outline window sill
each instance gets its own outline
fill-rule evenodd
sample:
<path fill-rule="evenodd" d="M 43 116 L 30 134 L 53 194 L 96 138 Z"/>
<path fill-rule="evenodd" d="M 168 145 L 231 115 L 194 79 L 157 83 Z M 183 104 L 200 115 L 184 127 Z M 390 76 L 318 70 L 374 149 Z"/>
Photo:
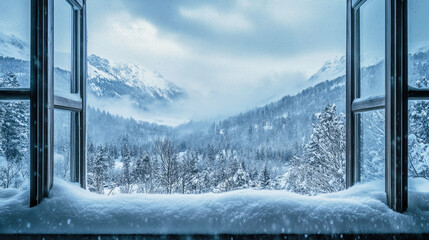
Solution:
<path fill-rule="evenodd" d="M 0 216 L 0 233 L 5 234 L 116 234 L 282 234 L 335 234 L 348 233 L 352 234 L 371 233 L 418 233 L 427 232 L 429 228 L 429 181 L 422 179 L 410 179 L 409 199 L 410 206 L 406 213 L 401 214 L 393 211 L 386 204 L 383 181 L 356 185 L 344 191 L 316 196 L 303 196 L 283 191 L 242 190 L 218 194 L 213 193 L 198 195 L 147 195 L 139 194 L 108 196 L 98 195 L 79 188 L 76 184 L 71 184 L 57 179 L 49 197 L 43 200 L 41 204 L 33 208 L 28 208 L 29 196 L 28 190 L 14 194 L 3 194 L 0 189 L 0 208 L 3 212 Z"/>

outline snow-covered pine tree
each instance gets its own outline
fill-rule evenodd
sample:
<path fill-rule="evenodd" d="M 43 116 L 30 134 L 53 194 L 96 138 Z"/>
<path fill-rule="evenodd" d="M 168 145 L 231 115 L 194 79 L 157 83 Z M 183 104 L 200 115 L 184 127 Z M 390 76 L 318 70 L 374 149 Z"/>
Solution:
<path fill-rule="evenodd" d="M 317 123 L 313 125 L 313 132 L 308 143 L 303 146 L 303 155 L 295 158 L 291 161 L 288 172 L 286 174 L 286 187 L 288 190 L 300 193 L 313 195 L 319 193 L 333 192 L 345 189 L 345 133 L 343 115 L 337 116 L 336 111 L 336 105 L 327 104 L 321 113 L 316 114 Z"/>
<path fill-rule="evenodd" d="M 143 157 L 139 156 L 135 162 L 135 165 L 133 173 L 135 181 L 138 187 L 137 192 L 142 193 L 150 193 L 152 190 L 151 182 L 152 176 L 152 166 L 150 156 L 146 153 Z"/>
<path fill-rule="evenodd" d="M 131 158 L 130 150 L 129 144 L 128 137 L 124 137 L 122 141 L 121 154 L 121 159 L 123 164 L 122 167 L 121 181 L 121 185 L 120 189 L 122 193 L 131 193 L 132 191 L 134 180 L 132 173 Z"/>
<path fill-rule="evenodd" d="M 97 148 L 93 169 L 94 170 L 93 175 L 94 185 L 96 192 L 100 194 L 104 194 L 104 189 L 105 181 L 107 177 L 108 169 L 109 167 L 107 159 L 107 149 L 105 148 L 101 145 L 100 144 Z"/>
<path fill-rule="evenodd" d="M 258 187 L 262 189 L 271 189 L 271 180 L 269 172 L 268 173 L 267 163 L 265 163 L 264 168 L 259 177 L 259 185 Z"/>
<path fill-rule="evenodd" d="M 229 190 L 229 185 L 227 184 L 229 176 L 228 167 L 227 162 L 226 151 L 221 151 L 219 155 L 219 170 L 217 176 L 217 181 L 216 179 L 217 186 L 214 186 L 214 192 L 224 192 Z"/>
<path fill-rule="evenodd" d="M 0 157 L 4 157 L 6 161 L 6 165 L 0 167 L 0 186 L 4 188 L 14 187 L 15 188 L 19 188 L 25 179 L 29 177 L 28 161 L 24 160 L 29 158 L 28 146 L 29 132 L 29 110 L 28 103 L 21 101 L 11 102 L 0 102 Z M 15 74 L 13 73 L 9 73 L 3 78 L 1 78 L 0 87 L 11 88 L 15 88 L 20 86 Z"/>
<path fill-rule="evenodd" d="M 248 188 L 250 180 L 250 178 L 248 173 L 246 170 L 245 165 L 243 161 L 237 161 L 238 163 L 238 167 L 235 173 L 232 178 L 234 186 L 234 189 L 243 189 Z"/>
<path fill-rule="evenodd" d="M 119 155 L 118 150 L 116 145 L 112 144 L 111 146 L 110 144 L 109 152 L 112 158 L 114 159 L 118 159 L 119 157 Z"/>
<path fill-rule="evenodd" d="M 259 175 L 260 175 L 256 167 L 251 167 L 253 168 L 249 169 L 249 178 L 250 176 L 249 187 L 252 188 L 258 188 L 259 186 Z"/>
<path fill-rule="evenodd" d="M 429 101 L 415 101 L 410 104 L 409 111 L 410 120 L 409 125 L 409 134 L 408 138 L 409 148 L 409 173 L 410 177 L 421 177 L 429 179 Z M 416 86 L 419 88 L 429 88 L 429 81 L 424 77 L 420 78 L 422 79 L 416 81 Z"/>
<path fill-rule="evenodd" d="M 95 184 L 95 178 L 94 180 L 95 175 L 94 173 L 96 150 L 94 144 L 91 139 L 88 140 L 87 157 L 87 177 L 88 189 L 92 192 L 96 192 L 97 190 Z"/>
<path fill-rule="evenodd" d="M 199 171 L 198 178 L 198 185 L 199 193 L 204 193 L 209 192 L 212 190 L 211 187 L 211 181 L 212 183 L 211 175 L 207 168 L 202 169 L 204 170 Z"/>
<path fill-rule="evenodd" d="M 192 151 L 188 151 L 185 155 L 182 162 L 181 167 L 181 188 L 182 188 L 181 192 L 184 193 L 195 193 L 197 189 L 198 179 L 198 169 L 197 165 L 198 157 L 196 152 Z"/>

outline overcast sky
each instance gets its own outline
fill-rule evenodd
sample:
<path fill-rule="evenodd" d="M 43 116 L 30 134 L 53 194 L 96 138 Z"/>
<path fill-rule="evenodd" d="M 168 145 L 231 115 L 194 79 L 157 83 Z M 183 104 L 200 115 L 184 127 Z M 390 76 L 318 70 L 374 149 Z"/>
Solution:
<path fill-rule="evenodd" d="M 214 1 L 192 0 L 87 0 L 89 53 L 94 53 L 115 62 L 133 62 L 160 73 L 167 79 L 185 89 L 190 98 L 165 112 L 156 113 L 155 116 L 173 119 L 199 119 L 229 115 L 271 102 L 287 94 L 294 94 L 308 86 L 306 80 L 322 66 L 325 61 L 345 55 L 345 39 L 346 1 L 342 0 L 220 0 Z M 9 0 L 0 0 L 0 32 L 7 34 L 12 34 L 29 43 L 30 31 L 30 0 L 13 1 Z M 408 6 L 409 14 L 409 50 L 414 51 L 421 47 L 429 45 L 429 18 L 426 17 L 429 1 L 410 1 Z M 366 19 L 362 26 L 370 41 L 365 42 L 366 49 L 385 49 L 377 47 L 384 41 L 376 36 L 384 37 L 382 19 L 383 11 L 378 11 L 384 1 L 373 0 L 367 2 L 367 13 L 362 14 Z M 69 14 L 56 14 L 55 21 L 56 29 L 67 29 L 70 22 Z M 68 48 L 69 41 L 61 41 L 69 38 L 67 34 L 55 32 L 56 49 Z M 134 115 L 142 119 L 149 114 L 132 112 L 127 110 L 124 115 Z M 61 0 L 55 0 L 56 8 L 60 8 Z M 117 114 L 123 108 L 118 107 Z"/>
<path fill-rule="evenodd" d="M 169 111 L 170 118 L 188 118 L 200 119 L 227 115 L 243 111 L 269 102 L 287 94 L 295 94 L 306 86 L 306 79 L 318 70 L 326 60 L 345 55 L 345 24 L 346 8 L 344 0 L 289 0 L 269 1 L 246 0 L 204 1 L 186 0 L 182 1 L 168 0 L 161 1 L 145 0 L 89 0 L 88 5 L 89 52 L 116 61 L 138 63 L 149 69 L 157 71 L 170 81 L 185 89 L 189 95 L 189 101 L 180 104 L 180 111 Z"/>

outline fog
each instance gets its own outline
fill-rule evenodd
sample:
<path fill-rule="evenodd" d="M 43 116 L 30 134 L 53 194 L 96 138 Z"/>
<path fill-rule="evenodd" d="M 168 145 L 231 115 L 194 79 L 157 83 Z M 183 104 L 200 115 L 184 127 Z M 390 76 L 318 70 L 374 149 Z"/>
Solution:
<path fill-rule="evenodd" d="M 309 86 L 307 79 L 319 69 L 328 60 L 345 54 L 345 1 L 339 0 L 326 2 L 314 0 L 298 1 L 164 1 L 138 1 L 132 0 L 114 1 L 88 0 L 88 52 L 101 56 L 113 61 L 136 63 L 147 69 L 159 72 L 169 81 L 184 89 L 188 97 L 173 102 L 167 107 L 154 109 L 147 111 L 136 109 L 126 99 L 114 100 L 89 98 L 89 104 L 116 114 L 141 120 L 171 125 L 176 125 L 190 120 L 219 119 L 264 105 L 287 95 L 293 95 Z"/>

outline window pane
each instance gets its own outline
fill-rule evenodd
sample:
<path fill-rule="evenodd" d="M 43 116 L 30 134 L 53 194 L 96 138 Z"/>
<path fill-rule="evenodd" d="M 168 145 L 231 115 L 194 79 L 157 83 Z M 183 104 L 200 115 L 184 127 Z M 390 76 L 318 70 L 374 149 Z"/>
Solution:
<path fill-rule="evenodd" d="M 361 182 L 366 182 L 377 179 L 383 179 L 385 174 L 385 119 L 384 110 L 378 110 L 376 111 L 366 112 L 358 114 L 360 121 L 360 144 L 359 148 L 360 158 L 360 178 Z"/>
<path fill-rule="evenodd" d="M 55 68 L 54 75 L 55 95 L 66 95 L 70 94 L 71 90 L 71 80 L 72 52 L 72 9 L 70 5 L 64 0 L 58 0 L 54 2 L 54 64 Z"/>
<path fill-rule="evenodd" d="M 409 68 L 409 80 L 409 85 L 420 88 L 428 88 L 428 86 L 422 86 L 422 78 L 429 79 L 429 65 L 429 28 L 427 27 L 429 24 L 429 19 L 427 16 L 427 9 L 429 9 L 429 1 L 423 1 L 413 0 L 408 2 L 408 45 L 409 53 L 408 57 L 409 63 L 408 62 Z"/>
<path fill-rule="evenodd" d="M 26 189 L 29 185 L 29 101 L 5 101 L 0 103 L 0 188 L 9 188 Z"/>
<path fill-rule="evenodd" d="M 428 116 L 429 112 L 429 101 L 409 101 L 409 135 L 408 139 L 409 149 L 409 166 L 408 164 L 409 176 L 411 178 L 424 178 L 429 180 L 429 120 Z"/>
<path fill-rule="evenodd" d="M 384 95 L 385 89 L 385 23 L 385 1 L 373 0 L 368 0 L 360 9 L 360 97 L 366 97 Z"/>
<path fill-rule="evenodd" d="M 30 76 L 29 67 L 30 45 L 30 1 L 26 0 L 18 1 L 0 0 L 0 80 L 0 87 L 13 88 L 23 87 L 28 89 Z M 16 79 L 13 83 L 8 80 L 12 77 Z"/>
<path fill-rule="evenodd" d="M 71 112 L 62 110 L 55 109 L 54 114 L 54 175 L 59 178 L 70 181 L 70 170 L 71 136 Z"/>

